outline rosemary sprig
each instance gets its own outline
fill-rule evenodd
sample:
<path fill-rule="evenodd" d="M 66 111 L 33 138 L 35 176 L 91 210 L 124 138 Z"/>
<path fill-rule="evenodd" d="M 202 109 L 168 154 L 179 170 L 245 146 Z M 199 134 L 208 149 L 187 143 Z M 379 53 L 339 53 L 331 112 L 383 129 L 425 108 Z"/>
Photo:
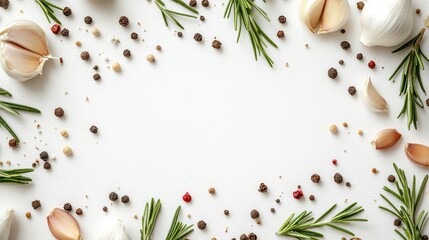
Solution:
<path fill-rule="evenodd" d="M 35 1 L 40 7 L 44 13 L 49 23 L 51 23 L 51 19 L 57 23 L 61 25 L 61 23 L 57 18 L 55 15 L 54 10 L 55 9 L 63 11 L 63 8 L 57 6 L 53 4 L 48 0 L 35 0 Z"/>
<path fill-rule="evenodd" d="M 150 202 L 146 203 L 142 219 L 141 240 L 150 240 L 152 239 L 152 235 L 156 222 L 158 216 L 161 209 L 161 203 L 159 199 L 158 199 L 155 204 L 155 201 L 153 197 Z"/>
<path fill-rule="evenodd" d="M 418 92 L 417 85 L 419 85 L 422 91 L 426 94 L 421 77 L 420 71 L 424 69 L 423 59 L 429 62 L 429 60 L 422 51 L 420 47 L 421 42 L 426 28 L 422 28 L 420 32 L 412 39 L 403 45 L 399 48 L 392 52 L 395 53 L 405 49 L 411 46 L 412 48 L 411 50 L 402 61 L 388 80 L 392 80 L 399 72 L 402 68 L 402 75 L 400 89 L 400 96 L 405 94 L 405 99 L 402 110 L 398 116 L 398 118 L 405 114 L 407 115 L 408 121 L 408 130 L 413 123 L 415 129 L 417 129 L 417 106 L 423 109 L 424 105 L 422 100 Z"/>
<path fill-rule="evenodd" d="M 198 18 L 194 15 L 192 15 L 178 12 L 167 9 L 164 2 L 161 0 L 155 0 L 156 5 L 159 9 L 161 13 L 164 20 L 166 26 L 168 27 L 168 19 L 174 23 L 176 25 L 182 29 L 184 29 L 184 28 L 181 24 L 176 18 L 176 16 L 182 16 L 192 18 Z M 195 14 L 198 14 L 198 11 L 191 7 L 181 0 L 171 0 L 174 2 L 178 4 Z"/>
<path fill-rule="evenodd" d="M 328 226 L 337 230 L 344 233 L 354 236 L 354 233 L 339 225 L 348 224 L 352 222 L 366 222 L 366 219 L 358 218 L 354 217 L 365 210 L 360 206 L 355 206 L 358 204 L 355 202 L 337 214 L 332 218 L 327 221 L 323 222 L 321 221 L 336 208 L 336 204 L 329 209 L 320 217 L 317 220 L 313 221 L 312 212 L 304 211 L 295 217 L 295 214 L 292 214 L 284 223 L 280 228 L 277 233 L 278 235 L 285 236 L 294 237 L 297 239 L 304 239 L 317 240 L 323 237 L 322 233 L 311 230 L 310 229 L 318 228 Z"/>
<path fill-rule="evenodd" d="M 10 183 L 23 184 L 27 184 L 32 181 L 32 179 L 24 176 L 22 175 L 26 173 L 32 172 L 35 170 L 31 168 L 26 168 L 28 169 L 22 169 L 4 170 L 0 170 L 0 183 Z"/>
<path fill-rule="evenodd" d="M 16 116 L 20 116 L 20 113 L 17 111 L 23 111 L 28 112 L 39 113 L 41 112 L 37 109 L 24 105 L 8 102 L 4 101 L 0 101 L 0 108 L 9 113 Z M 19 144 L 19 139 L 18 137 L 6 121 L 0 116 L 0 126 L 3 126 L 12 136 Z M 4 89 L 0 88 L 0 95 L 2 96 L 11 97 L 12 95 L 11 93 Z"/>
<path fill-rule="evenodd" d="M 397 192 L 386 186 L 382 189 L 394 197 L 395 198 L 400 201 L 400 206 L 395 206 L 385 195 L 381 194 L 380 195 L 388 204 L 390 208 L 379 206 L 379 208 L 390 213 L 401 220 L 403 224 L 402 233 L 395 228 L 395 232 L 404 240 L 419 240 L 423 235 L 421 231 L 423 230 L 426 223 L 428 212 L 422 210 L 418 213 L 419 206 L 423 196 L 428 179 L 428 175 L 425 176 L 421 184 L 418 192 L 417 193 L 416 178 L 414 174 L 411 187 L 410 187 L 406 176 L 404 170 L 398 168 L 396 164 L 393 165 L 399 180 L 395 183 Z"/>
<path fill-rule="evenodd" d="M 193 224 L 191 225 L 187 225 L 179 221 L 178 220 L 178 216 L 180 212 L 181 208 L 181 206 L 179 206 L 176 211 L 171 225 L 170 229 L 166 238 L 166 240 L 180 240 L 184 238 L 186 236 L 193 231 Z"/>
<path fill-rule="evenodd" d="M 251 0 L 229 0 L 229 1 L 224 14 L 224 18 L 230 19 L 231 12 L 233 14 L 234 24 L 234 28 L 237 32 L 238 30 L 237 43 L 240 38 L 243 25 L 246 31 L 248 32 L 254 53 L 255 61 L 262 54 L 265 58 L 271 68 L 274 63 L 267 53 L 265 48 L 269 47 L 266 42 L 277 49 L 277 46 L 267 35 L 261 28 L 258 24 L 254 18 L 253 14 L 255 10 L 268 21 L 270 21 L 266 13 Z"/>

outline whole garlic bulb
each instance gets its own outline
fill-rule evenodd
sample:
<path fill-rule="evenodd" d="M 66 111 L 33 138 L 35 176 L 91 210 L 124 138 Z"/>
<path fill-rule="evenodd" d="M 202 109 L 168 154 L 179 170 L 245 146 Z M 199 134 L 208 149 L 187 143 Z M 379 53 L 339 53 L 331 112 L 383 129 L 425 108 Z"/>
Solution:
<path fill-rule="evenodd" d="M 391 47 L 400 44 L 406 40 L 412 31 L 413 21 L 412 0 L 368 0 L 361 14 L 361 27 L 362 31 L 360 39 L 361 43 L 367 46 L 380 46 Z"/>
<path fill-rule="evenodd" d="M 44 63 L 52 56 L 49 49 L 45 32 L 34 22 L 27 20 L 19 20 L 11 23 L 0 31 L 0 61 L 3 68 L 8 75 L 13 78 L 20 81 L 25 81 L 41 74 Z"/>
<path fill-rule="evenodd" d="M 117 221 L 116 224 L 115 224 L 109 228 L 104 229 L 104 230 L 100 235 L 98 239 L 99 240 L 130 240 L 130 238 L 127 233 L 125 229 L 125 225 L 121 222 L 123 221 Z"/>

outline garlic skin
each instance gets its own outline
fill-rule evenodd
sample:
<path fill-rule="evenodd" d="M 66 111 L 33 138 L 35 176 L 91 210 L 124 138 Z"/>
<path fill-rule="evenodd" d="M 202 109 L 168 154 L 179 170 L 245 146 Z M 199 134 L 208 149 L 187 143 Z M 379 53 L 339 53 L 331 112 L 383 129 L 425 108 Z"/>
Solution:
<path fill-rule="evenodd" d="M 404 42 L 408 38 L 412 31 L 413 23 L 413 15 L 412 0 L 367 0 L 361 14 L 361 28 L 362 32 L 360 38 L 360 42 L 366 46 L 370 47 L 375 46 L 379 46 L 390 47 L 398 45 Z"/>
<path fill-rule="evenodd" d="M 107 229 L 102 232 L 99 237 L 98 240 L 131 240 L 131 239 L 128 235 L 125 229 L 125 225 L 119 219 L 113 227 Z"/>
<path fill-rule="evenodd" d="M 347 0 L 301 0 L 300 7 L 300 12 L 301 18 L 311 32 L 319 34 L 324 34 L 334 32 L 339 30 L 348 22 L 350 14 L 350 6 Z"/>
<path fill-rule="evenodd" d="M 11 209 L 9 209 L 4 212 L 6 213 L 0 214 L 0 239 L 3 240 L 8 240 L 12 223 L 13 215 L 13 210 Z"/>
<path fill-rule="evenodd" d="M 405 152 L 410 161 L 411 161 L 416 164 L 425 167 L 429 167 L 429 147 L 421 144 L 412 143 L 408 143 L 405 147 Z"/>
<path fill-rule="evenodd" d="M 52 58 L 49 48 L 45 32 L 34 22 L 27 20 L 19 20 L 11 23 L 1 30 L 0 31 L 0 61 L 3 68 L 9 76 L 19 81 L 25 81 L 42 74 L 42 70 L 45 62 L 50 58 Z"/>
<path fill-rule="evenodd" d="M 61 240 L 83 240 L 81 235 L 80 230 L 78 223 L 74 217 L 70 213 L 58 208 L 54 208 L 51 212 L 47 218 L 48 226 L 51 232 L 56 239 Z"/>
<path fill-rule="evenodd" d="M 402 135 L 395 129 L 386 129 L 384 130 L 383 130 L 378 133 L 377 134 L 375 138 L 371 143 L 376 150 L 381 150 L 390 148 L 394 146 L 400 139 Z"/>
<path fill-rule="evenodd" d="M 387 112 L 387 103 L 384 98 L 380 95 L 373 85 L 370 78 L 366 78 L 361 96 L 361 98 L 362 102 L 366 105 L 369 110 L 375 112 Z"/>

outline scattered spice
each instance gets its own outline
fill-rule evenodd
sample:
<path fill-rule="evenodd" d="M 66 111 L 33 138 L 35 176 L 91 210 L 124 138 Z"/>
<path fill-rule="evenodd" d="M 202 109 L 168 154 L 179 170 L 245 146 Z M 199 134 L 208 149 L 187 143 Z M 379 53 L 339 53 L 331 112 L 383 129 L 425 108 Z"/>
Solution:
<path fill-rule="evenodd" d="M 363 131 L 362 130 L 358 130 L 357 134 L 358 132 L 358 135 L 362 136 L 363 135 Z"/>
<path fill-rule="evenodd" d="M 112 201 L 114 201 L 118 200 L 118 194 L 115 192 L 111 192 L 109 195 L 109 199 Z"/>
<path fill-rule="evenodd" d="M 33 209 L 37 209 L 41 207 L 41 203 L 40 200 L 34 200 L 33 202 L 32 200 L 32 205 Z"/>
<path fill-rule="evenodd" d="M 105 212 L 109 211 L 108 210 L 107 206 L 105 206 L 101 209 Z"/>
<path fill-rule="evenodd" d="M 358 53 L 356 56 L 356 57 L 358 60 L 362 60 L 363 58 L 363 54 L 362 53 Z"/>
<path fill-rule="evenodd" d="M 376 168 L 372 168 L 371 171 L 371 172 L 375 174 L 379 172 L 378 171 Z"/>
<path fill-rule="evenodd" d="M 83 210 L 81 208 L 77 208 L 75 212 L 77 215 L 82 215 L 83 214 Z"/>
<path fill-rule="evenodd" d="M 63 207 L 64 209 L 65 210 L 70 212 L 71 210 L 72 212 L 72 205 L 69 203 L 65 203 Z"/>
<path fill-rule="evenodd" d="M 351 46 L 350 43 L 346 41 L 342 41 L 340 45 L 342 46 L 340 47 L 344 50 L 348 50 Z"/>
<path fill-rule="evenodd" d="M 154 48 L 158 51 L 161 51 L 162 49 L 163 48 L 159 45 L 158 45 Z"/>
<path fill-rule="evenodd" d="M 426 104 L 429 108 L 429 97 L 426 101 Z"/>
<path fill-rule="evenodd" d="M 68 156 L 72 155 L 72 151 L 71 147 L 67 146 L 63 148 L 63 153 L 67 156 Z"/>
<path fill-rule="evenodd" d="M 349 187 L 351 187 L 351 183 L 350 182 L 346 182 L 346 186 Z"/>
<path fill-rule="evenodd" d="M 225 209 L 224 211 L 224 215 L 228 216 L 230 212 L 228 212 L 230 211 Z"/>
<path fill-rule="evenodd" d="M 189 6 L 194 7 L 198 6 L 197 5 L 197 1 L 195 0 L 190 0 L 189 5 Z"/>
<path fill-rule="evenodd" d="M 40 159 L 44 160 L 42 161 L 47 161 L 49 159 L 49 155 L 46 151 L 42 151 L 39 155 Z"/>
<path fill-rule="evenodd" d="M 277 37 L 280 38 L 284 38 L 285 34 L 284 35 L 284 31 L 280 30 L 277 32 Z"/>
<path fill-rule="evenodd" d="M 93 68 L 93 70 L 98 71 L 99 70 L 99 66 L 98 65 L 94 65 Z"/>
<path fill-rule="evenodd" d="M 127 195 L 125 195 L 121 197 L 121 202 L 124 203 L 128 203 L 130 200 L 129 196 Z"/>
<path fill-rule="evenodd" d="M 61 35 L 65 37 L 68 37 L 69 35 L 69 30 L 66 28 L 65 28 L 61 31 Z"/>
<path fill-rule="evenodd" d="M 311 177 L 311 181 L 314 183 L 319 183 L 321 179 L 320 175 L 316 174 L 313 174 Z"/>
<path fill-rule="evenodd" d="M 259 213 L 256 209 L 252 209 L 254 210 L 251 210 L 250 215 L 252 219 L 256 219 L 259 218 L 260 214 Z"/>
<path fill-rule="evenodd" d="M 262 193 L 263 193 L 267 192 L 268 188 L 266 184 L 262 183 L 260 183 L 258 191 Z"/>
<path fill-rule="evenodd" d="M 338 133 L 338 129 L 336 125 L 334 124 L 332 124 L 331 126 L 330 124 L 329 131 L 334 134 Z"/>
<path fill-rule="evenodd" d="M 270 212 L 273 213 L 275 213 L 275 209 L 274 208 L 270 208 Z"/>
<path fill-rule="evenodd" d="M 95 73 L 93 76 L 93 78 L 96 82 L 97 81 L 101 79 L 101 77 L 99 73 Z"/>
<path fill-rule="evenodd" d="M 81 46 L 81 42 L 80 41 L 76 41 L 75 44 L 76 46 L 80 47 Z"/>
<path fill-rule="evenodd" d="M 355 95 L 357 91 L 356 88 L 357 87 L 351 86 L 348 88 L 348 93 L 353 96 Z"/>
<path fill-rule="evenodd" d="M 335 173 L 334 177 L 334 181 L 338 184 L 342 183 L 343 182 L 343 178 L 341 174 L 339 173 Z"/>
<path fill-rule="evenodd" d="M 358 2 L 357 3 L 357 8 L 358 10 L 362 10 L 364 8 L 365 4 L 364 2 L 360 1 Z"/>
<path fill-rule="evenodd" d="M 199 33 L 195 33 L 194 36 L 194 40 L 198 42 L 201 42 L 202 40 L 202 35 Z"/>
<path fill-rule="evenodd" d="M 421 240 L 429 240 L 429 237 L 427 235 L 423 235 L 421 238 Z"/>
<path fill-rule="evenodd" d="M 12 148 L 17 148 L 18 144 L 18 141 L 17 143 L 16 139 L 13 138 L 9 140 L 8 145 Z"/>
<path fill-rule="evenodd" d="M 111 65 L 113 66 L 111 66 L 113 71 L 118 72 L 121 70 L 121 67 L 119 63 L 117 62 L 116 62 Z"/>
<path fill-rule="evenodd" d="M 345 29 L 341 29 L 340 31 L 343 35 L 344 33 L 345 35 L 346 31 Z"/>
<path fill-rule="evenodd" d="M 284 15 L 282 15 L 278 17 L 278 19 L 279 23 L 284 24 L 286 23 L 287 19 Z"/>
<path fill-rule="evenodd" d="M 278 197 L 275 201 L 276 203 L 280 203 L 280 199 Z"/>
<path fill-rule="evenodd" d="M 149 56 L 148 54 L 146 58 L 148 62 L 153 63 L 155 60 L 155 58 L 153 54 L 149 54 Z"/>
<path fill-rule="evenodd" d="M 129 49 L 125 49 L 123 52 L 123 56 L 127 58 L 129 58 L 131 55 L 131 53 Z"/>
<path fill-rule="evenodd" d="M 310 195 L 309 198 L 310 201 L 314 201 L 315 200 L 315 196 L 314 195 Z"/>
<path fill-rule="evenodd" d="M 87 15 L 84 19 L 84 22 L 87 24 L 92 24 L 93 20 L 92 17 L 88 16 Z"/>
<path fill-rule="evenodd" d="M 132 32 L 130 37 L 132 37 L 130 38 L 134 40 L 138 39 L 138 34 L 136 32 Z"/>
<path fill-rule="evenodd" d="M 9 5 L 9 0 L 0 0 L 0 7 L 4 9 L 8 9 Z"/>
<path fill-rule="evenodd" d="M 348 123 L 347 122 L 343 122 L 342 126 L 343 124 L 343 127 L 348 127 Z"/>
<path fill-rule="evenodd" d="M 82 60 L 86 61 L 89 60 L 90 56 L 90 54 L 86 51 L 81 52 L 81 56 L 80 54 Z"/>
<path fill-rule="evenodd" d="M 240 240 L 248 240 L 248 238 L 246 234 L 242 234 L 240 237 Z"/>
<path fill-rule="evenodd" d="M 419 8 L 416 9 L 416 14 L 420 14 L 421 13 L 421 9 Z"/>
<path fill-rule="evenodd" d="M 338 63 L 341 65 L 345 64 L 344 63 L 344 60 L 341 59 L 341 61 L 340 59 Z"/>
<path fill-rule="evenodd" d="M 202 15 L 199 17 L 200 21 L 205 21 L 205 17 Z"/>
<path fill-rule="evenodd" d="M 299 200 L 300 199 L 304 196 L 303 191 L 298 189 L 299 190 L 297 190 L 293 192 L 293 196 L 294 198 Z"/>
<path fill-rule="evenodd" d="M 201 4 L 202 4 L 203 7 L 208 7 L 209 5 L 209 1 L 207 0 L 202 0 Z"/>
<path fill-rule="evenodd" d="M 211 195 L 215 194 L 215 188 L 214 187 L 210 187 L 208 190 L 209 194 L 213 194 Z"/>
<path fill-rule="evenodd" d="M 27 217 L 25 218 L 29 218 L 27 219 L 31 218 L 31 213 L 30 212 L 26 212 L 25 216 Z"/>
<path fill-rule="evenodd" d="M 96 37 L 99 37 L 101 35 L 100 31 L 97 27 L 93 27 L 91 30 L 92 35 Z"/>
<path fill-rule="evenodd" d="M 177 36 L 181 38 L 183 35 L 183 33 L 179 31 L 177 34 Z"/>
<path fill-rule="evenodd" d="M 62 118 L 64 116 L 64 112 L 63 108 L 59 107 L 57 107 L 56 109 L 55 107 L 54 114 L 55 116 L 59 118 Z"/>
<path fill-rule="evenodd" d="M 185 201 L 187 203 L 191 202 L 192 198 L 192 197 L 187 191 L 182 197 L 183 201 Z"/>
<path fill-rule="evenodd" d="M 372 69 L 374 69 L 376 65 L 374 61 L 372 59 L 369 63 L 368 61 L 368 67 Z"/>
<path fill-rule="evenodd" d="M 204 230 L 205 229 L 207 225 L 205 221 L 201 220 L 197 223 L 197 226 L 200 230 Z"/>
<path fill-rule="evenodd" d="M 257 235 L 253 233 L 250 233 L 248 237 L 249 240 L 257 240 Z"/>
<path fill-rule="evenodd" d="M 328 71 L 328 75 L 331 79 L 335 79 L 337 77 L 338 73 L 336 69 L 331 67 Z"/>
<path fill-rule="evenodd" d="M 388 181 L 392 183 L 396 181 L 396 177 L 393 175 L 389 175 L 387 179 Z"/>
<path fill-rule="evenodd" d="M 72 11 L 70 7 L 65 7 L 63 10 L 63 14 L 68 17 L 69 16 L 72 14 Z"/>
<path fill-rule="evenodd" d="M 129 23 L 129 19 L 125 16 L 121 16 L 119 19 L 119 24 L 124 27 L 126 27 Z"/>
<path fill-rule="evenodd" d="M 94 125 L 92 125 L 89 130 L 90 130 L 90 132 L 94 134 L 98 133 L 98 127 Z"/>
<path fill-rule="evenodd" d="M 43 168 L 47 170 L 51 169 L 51 164 L 49 162 L 45 162 L 43 166 Z"/>
<path fill-rule="evenodd" d="M 54 24 L 51 28 L 52 33 L 56 34 L 60 33 L 61 29 L 61 26 L 58 24 Z"/>
<path fill-rule="evenodd" d="M 397 227 L 401 226 L 402 222 L 401 219 L 397 218 L 394 220 L 394 226 L 398 226 Z"/>
<path fill-rule="evenodd" d="M 337 160 L 335 159 L 333 159 L 332 162 L 333 165 L 337 165 Z"/>
<path fill-rule="evenodd" d="M 219 40 L 213 40 L 212 45 L 212 47 L 216 49 L 220 49 L 222 44 Z"/>

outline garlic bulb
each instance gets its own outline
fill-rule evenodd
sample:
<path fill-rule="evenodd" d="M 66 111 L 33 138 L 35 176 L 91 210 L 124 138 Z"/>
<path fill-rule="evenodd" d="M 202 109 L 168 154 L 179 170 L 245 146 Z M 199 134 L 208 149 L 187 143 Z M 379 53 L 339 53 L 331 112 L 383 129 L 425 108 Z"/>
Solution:
<path fill-rule="evenodd" d="M 117 221 L 117 223 L 112 227 L 108 229 L 105 229 L 99 237 L 98 240 L 130 240 L 130 238 L 127 233 L 125 229 L 125 227 L 122 221 Z"/>
<path fill-rule="evenodd" d="M 361 14 L 361 26 L 362 32 L 360 38 L 361 43 L 367 46 L 380 46 L 391 47 L 403 43 L 411 33 L 413 25 L 413 19 L 412 0 L 368 0 L 365 4 L 365 6 Z"/>
<path fill-rule="evenodd" d="M 350 8 L 349 4 L 347 0 L 301 0 L 300 13 L 301 17 L 303 21 L 307 26 L 309 30 L 315 33 L 321 34 L 334 32 L 340 30 L 347 22 L 349 18 L 350 12 Z"/>
<path fill-rule="evenodd" d="M 69 213 L 59 208 L 54 208 L 47 218 L 49 228 L 54 237 L 59 240 L 82 240 L 82 238 L 79 226 L 75 218 Z"/>
<path fill-rule="evenodd" d="M 429 167 L 429 147 L 421 144 L 409 143 L 405 146 L 405 151 L 408 158 L 413 162 L 418 165 L 426 167 Z"/>
<path fill-rule="evenodd" d="M 8 209 L 4 214 L 0 214 L 0 240 L 8 240 L 12 223 L 13 214 L 13 210 L 12 209 Z"/>
<path fill-rule="evenodd" d="M 386 129 L 384 130 L 379 132 L 371 143 L 376 150 L 381 150 L 386 149 L 392 147 L 398 142 L 401 137 L 401 134 L 395 129 Z"/>
<path fill-rule="evenodd" d="M 26 20 L 19 20 L 9 24 L 5 28 L 0 31 L 0 61 L 3 68 L 8 75 L 13 78 L 20 81 L 26 81 L 42 73 L 42 69 L 44 64 L 51 56 L 45 33 L 36 23 Z"/>
<path fill-rule="evenodd" d="M 365 81 L 363 90 L 361 95 L 361 99 L 362 101 L 367 107 L 370 111 L 377 112 L 387 112 L 387 104 L 385 100 L 378 92 L 373 85 L 369 77 Z"/>

